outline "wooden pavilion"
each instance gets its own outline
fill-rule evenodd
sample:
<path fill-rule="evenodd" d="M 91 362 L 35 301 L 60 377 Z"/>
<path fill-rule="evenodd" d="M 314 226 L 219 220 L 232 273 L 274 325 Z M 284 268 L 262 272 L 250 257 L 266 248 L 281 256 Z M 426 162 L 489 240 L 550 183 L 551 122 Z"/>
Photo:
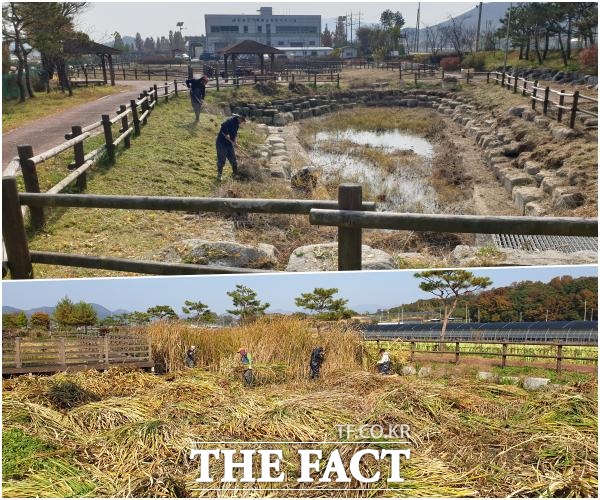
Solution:
<path fill-rule="evenodd" d="M 225 78 L 228 78 L 228 59 L 231 59 L 232 72 L 234 77 L 236 76 L 236 61 L 239 55 L 256 55 L 259 57 L 261 66 L 261 75 L 265 75 L 265 55 L 268 55 L 270 59 L 270 72 L 273 73 L 275 55 L 280 54 L 284 54 L 284 52 L 276 48 L 251 40 L 244 40 L 217 52 L 224 56 L 224 66 Z"/>
<path fill-rule="evenodd" d="M 101 61 L 104 83 L 108 84 L 106 62 L 108 62 L 109 72 L 111 85 L 115 86 L 115 76 L 112 58 L 113 55 L 117 55 L 121 53 L 121 50 L 91 41 L 73 40 L 65 40 L 63 44 L 64 53 L 70 55 L 96 55 L 100 57 Z"/>

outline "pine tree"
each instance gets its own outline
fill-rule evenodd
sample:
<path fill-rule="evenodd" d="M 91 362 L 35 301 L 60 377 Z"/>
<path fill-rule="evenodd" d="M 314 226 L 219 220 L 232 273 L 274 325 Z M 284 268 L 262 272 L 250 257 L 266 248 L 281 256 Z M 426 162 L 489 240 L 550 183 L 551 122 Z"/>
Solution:
<path fill-rule="evenodd" d="M 328 25 L 326 25 L 325 29 L 322 34 L 321 37 L 321 45 L 324 47 L 332 47 L 333 45 L 333 36 L 328 27 Z"/>

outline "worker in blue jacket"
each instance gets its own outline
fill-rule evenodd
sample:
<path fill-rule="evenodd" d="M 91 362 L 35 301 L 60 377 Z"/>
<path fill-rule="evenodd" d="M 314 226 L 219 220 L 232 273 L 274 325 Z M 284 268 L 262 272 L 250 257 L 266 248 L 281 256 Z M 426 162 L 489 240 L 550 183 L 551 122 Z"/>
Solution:
<path fill-rule="evenodd" d="M 238 131 L 241 123 L 244 123 L 246 120 L 244 116 L 237 114 L 233 114 L 230 118 L 226 119 L 221 125 L 216 141 L 217 161 L 217 180 L 221 181 L 223 169 L 227 159 L 231 165 L 234 177 L 237 177 L 237 160 L 235 150 Z"/>
<path fill-rule="evenodd" d="M 192 78 L 185 81 L 187 88 L 188 86 L 192 107 L 195 113 L 197 122 L 199 121 L 200 113 L 203 102 L 205 98 L 206 86 L 208 79 L 206 76 L 202 76 L 201 78 L 197 79 Z"/>

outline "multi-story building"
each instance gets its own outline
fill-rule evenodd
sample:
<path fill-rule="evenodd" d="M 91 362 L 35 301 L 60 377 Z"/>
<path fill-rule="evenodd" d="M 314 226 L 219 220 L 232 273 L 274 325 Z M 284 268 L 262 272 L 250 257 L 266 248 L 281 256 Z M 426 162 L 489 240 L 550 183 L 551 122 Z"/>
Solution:
<path fill-rule="evenodd" d="M 205 14 L 206 42 L 205 51 L 212 54 L 228 46 L 244 40 L 251 40 L 274 47 L 319 47 L 321 35 L 321 15 L 274 15 L 272 7 L 260 7 L 258 15 L 232 14 Z"/>

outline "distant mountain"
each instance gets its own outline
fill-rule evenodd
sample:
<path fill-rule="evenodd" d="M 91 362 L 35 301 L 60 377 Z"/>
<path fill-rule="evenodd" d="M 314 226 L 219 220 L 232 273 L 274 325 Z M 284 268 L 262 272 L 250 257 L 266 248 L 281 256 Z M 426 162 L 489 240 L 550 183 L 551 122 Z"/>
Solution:
<path fill-rule="evenodd" d="M 98 315 L 98 319 L 103 319 L 107 317 L 112 315 L 119 314 L 128 313 L 129 311 L 123 309 L 119 309 L 112 311 L 105 307 L 99 304 L 91 303 L 92 306 Z M 43 312 L 47 314 L 52 315 L 54 312 L 55 307 L 51 306 L 42 306 L 38 307 L 35 307 L 24 311 L 27 317 L 31 316 L 34 312 Z M 17 308 L 10 306 L 2 305 L 2 314 L 10 314 L 22 311 L 22 309 Z"/>

